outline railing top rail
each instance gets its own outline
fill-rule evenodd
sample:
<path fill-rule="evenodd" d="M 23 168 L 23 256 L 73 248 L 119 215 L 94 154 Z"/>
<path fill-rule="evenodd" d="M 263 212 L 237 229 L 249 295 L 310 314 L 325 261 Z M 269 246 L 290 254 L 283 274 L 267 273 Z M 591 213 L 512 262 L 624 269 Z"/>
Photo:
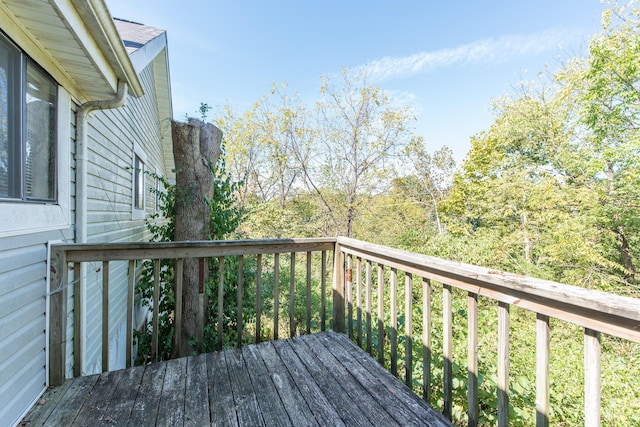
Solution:
<path fill-rule="evenodd" d="M 339 236 L 337 240 L 342 252 L 357 256 L 411 273 L 457 287 L 474 293 L 528 309 L 543 314 L 634 341 L 640 342 L 640 299 L 632 298 L 531 277 L 524 276 L 414 253 Z"/>
<path fill-rule="evenodd" d="M 52 245 L 52 250 L 65 253 L 66 262 L 81 262 L 127 260 L 177 258 L 190 258 L 220 256 L 245 255 L 330 250 L 334 248 L 336 238 L 293 238 L 291 239 L 254 239 L 225 241 L 221 240 L 215 241 L 148 242 L 81 244 L 58 244 Z"/>

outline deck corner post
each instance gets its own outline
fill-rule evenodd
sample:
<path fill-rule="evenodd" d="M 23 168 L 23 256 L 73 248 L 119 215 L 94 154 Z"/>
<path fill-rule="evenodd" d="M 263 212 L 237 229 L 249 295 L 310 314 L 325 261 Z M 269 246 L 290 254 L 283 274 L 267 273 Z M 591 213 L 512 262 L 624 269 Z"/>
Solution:
<path fill-rule="evenodd" d="M 334 264 L 333 287 L 333 330 L 340 333 L 345 333 L 345 288 L 344 259 L 344 255 L 341 250 L 341 246 L 338 239 L 335 244 L 334 253 Z"/>
<path fill-rule="evenodd" d="M 62 250 L 56 249 L 54 246 L 51 251 L 51 262 L 50 267 L 51 271 L 49 295 L 49 366 L 49 386 L 59 386 L 65 381 L 66 375 L 66 339 L 67 317 L 67 302 L 68 268 L 66 260 L 66 253 Z"/>

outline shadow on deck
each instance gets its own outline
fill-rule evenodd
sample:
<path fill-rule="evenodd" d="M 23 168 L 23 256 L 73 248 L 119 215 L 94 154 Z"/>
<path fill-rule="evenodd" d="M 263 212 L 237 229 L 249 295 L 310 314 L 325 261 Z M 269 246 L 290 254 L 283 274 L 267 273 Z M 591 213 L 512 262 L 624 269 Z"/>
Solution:
<path fill-rule="evenodd" d="M 72 426 L 89 425 L 144 425 L 199 426 L 210 425 L 281 426 L 341 425 L 352 426 L 388 426 L 399 425 L 448 426 L 452 425 L 344 335 L 330 331 L 290 339 L 263 343 L 226 351 L 206 354 L 67 380 L 62 386 L 49 390 L 26 417 L 22 425 Z"/>

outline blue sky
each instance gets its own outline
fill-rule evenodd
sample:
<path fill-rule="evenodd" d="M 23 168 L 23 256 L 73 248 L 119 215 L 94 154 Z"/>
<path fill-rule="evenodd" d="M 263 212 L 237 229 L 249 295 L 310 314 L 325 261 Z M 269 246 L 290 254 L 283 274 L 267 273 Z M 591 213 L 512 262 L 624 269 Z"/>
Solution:
<path fill-rule="evenodd" d="M 546 65 L 555 70 L 563 58 L 585 53 L 589 37 L 600 30 L 600 16 L 605 7 L 599 0 L 533 0 L 456 1 L 402 0 L 398 1 L 292 0 L 253 1 L 173 0 L 105 0 L 113 16 L 166 29 L 168 33 L 174 117 L 181 120 L 187 113 L 193 117 L 202 101 L 214 107 L 229 103 L 242 110 L 270 91 L 272 83 L 288 83 L 290 91 L 298 91 L 303 99 L 313 100 L 317 95 L 321 76 L 327 73 L 338 73 L 343 66 L 350 68 L 368 66 L 374 83 L 413 107 L 416 115 L 415 133 L 424 137 L 428 150 L 433 151 L 446 144 L 452 149 L 458 161 L 468 152 L 470 136 L 489 128 L 491 121 L 490 100 L 503 94 L 522 79 L 533 80 Z"/>

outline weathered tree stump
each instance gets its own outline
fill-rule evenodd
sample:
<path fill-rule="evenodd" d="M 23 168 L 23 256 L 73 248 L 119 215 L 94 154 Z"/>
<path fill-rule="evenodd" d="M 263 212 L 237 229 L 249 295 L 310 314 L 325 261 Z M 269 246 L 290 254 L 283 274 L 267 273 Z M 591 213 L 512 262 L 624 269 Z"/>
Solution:
<path fill-rule="evenodd" d="M 176 168 L 175 234 L 173 240 L 182 241 L 207 240 L 211 238 L 210 207 L 207 201 L 213 199 L 214 183 L 213 169 L 221 152 L 222 132 L 212 124 L 191 118 L 186 123 L 172 121 L 173 150 Z M 183 264 L 181 314 L 176 310 L 181 319 L 175 319 L 180 328 L 175 337 L 173 355 L 177 357 L 187 356 L 201 347 L 206 307 L 206 295 L 204 291 L 204 284 L 208 276 L 208 260 L 192 259 L 185 259 Z M 176 294 L 176 302 L 180 298 Z"/>

